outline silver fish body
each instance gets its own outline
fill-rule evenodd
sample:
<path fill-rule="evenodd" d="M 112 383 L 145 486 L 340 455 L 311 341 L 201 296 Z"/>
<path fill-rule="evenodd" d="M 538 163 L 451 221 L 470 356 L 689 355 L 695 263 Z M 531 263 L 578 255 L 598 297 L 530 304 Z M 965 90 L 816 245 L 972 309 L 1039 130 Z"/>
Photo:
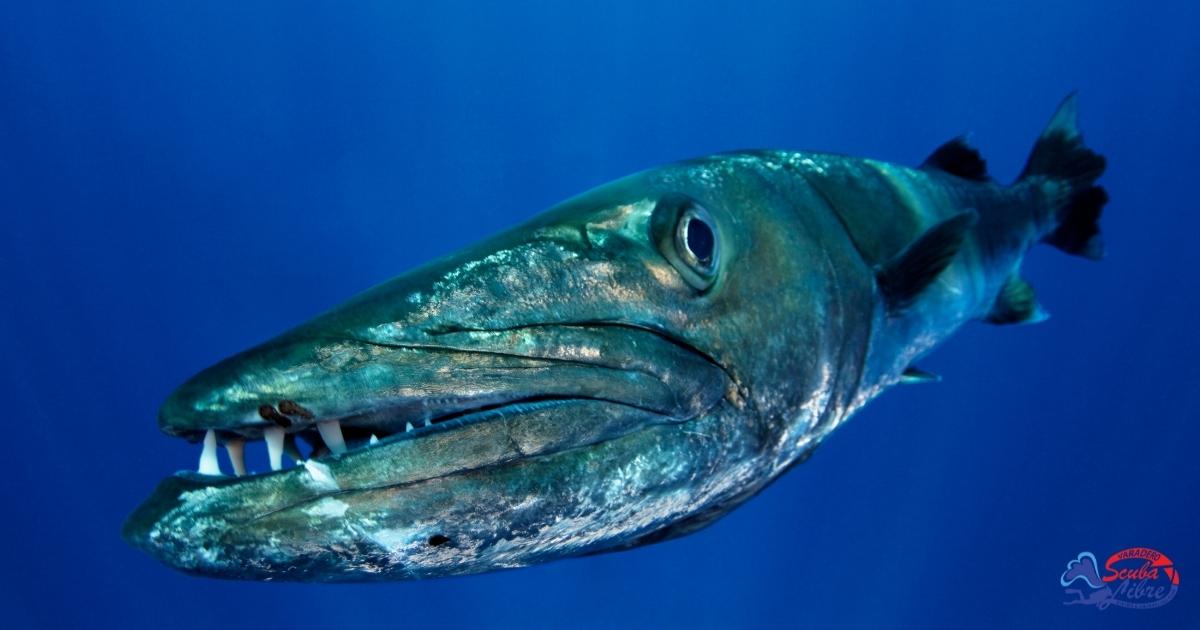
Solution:
<path fill-rule="evenodd" d="M 510 568 L 594 552 L 627 548 L 691 532 L 721 517 L 804 457 L 855 411 L 892 384 L 926 378 L 911 363 L 971 319 L 1006 323 L 1036 321 L 1042 313 L 1017 273 L 1024 251 L 1041 240 L 1085 257 L 1099 254 L 1094 225 L 1104 193 L 1092 185 L 1104 162 L 1081 145 L 1074 123 L 1074 100 L 1069 98 L 1042 137 L 1021 180 L 1007 187 L 988 180 L 975 153 L 957 141 L 947 144 L 919 169 L 830 154 L 762 150 L 718 155 L 646 171 L 595 189 L 474 247 L 409 272 L 269 342 L 221 362 L 190 379 L 163 404 L 159 426 L 169 435 L 233 446 L 265 438 L 294 456 L 296 467 L 246 476 L 180 473 L 166 479 L 125 524 L 125 538 L 174 568 L 206 576 L 269 580 L 340 581 L 424 578 Z"/>

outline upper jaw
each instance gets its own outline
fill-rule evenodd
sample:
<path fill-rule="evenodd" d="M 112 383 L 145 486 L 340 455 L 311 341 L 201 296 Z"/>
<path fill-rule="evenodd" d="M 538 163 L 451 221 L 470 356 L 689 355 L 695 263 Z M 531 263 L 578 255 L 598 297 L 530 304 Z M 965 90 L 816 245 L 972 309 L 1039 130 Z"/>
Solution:
<path fill-rule="evenodd" d="M 195 439 L 207 438 L 200 471 L 214 473 L 215 443 L 237 444 L 266 437 L 275 469 L 281 465 L 283 440 L 293 459 L 303 459 L 296 437 L 312 445 L 308 458 L 334 455 L 381 440 L 418 438 L 432 431 L 548 405 L 573 401 L 595 401 L 628 407 L 671 422 L 692 419 L 723 397 L 730 383 L 725 371 L 701 352 L 659 330 L 628 323 L 562 322 L 525 325 L 495 330 L 470 330 L 457 326 L 426 330 L 395 329 L 382 338 L 378 333 L 359 335 L 375 339 L 309 337 L 292 333 L 213 366 L 180 387 L 163 406 L 159 421 L 165 433 Z"/>

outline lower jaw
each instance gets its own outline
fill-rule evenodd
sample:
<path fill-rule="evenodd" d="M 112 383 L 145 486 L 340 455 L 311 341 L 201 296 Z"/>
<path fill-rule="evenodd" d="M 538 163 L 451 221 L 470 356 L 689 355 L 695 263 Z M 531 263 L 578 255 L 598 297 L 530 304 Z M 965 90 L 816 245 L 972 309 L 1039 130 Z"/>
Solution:
<path fill-rule="evenodd" d="M 319 458 L 279 472 L 241 477 L 204 475 L 186 471 L 163 480 L 155 491 L 127 520 L 122 535 L 141 548 L 151 544 L 150 535 L 169 521 L 210 521 L 230 524 L 245 523 L 334 494 L 412 484 L 612 440 L 650 426 L 675 422 L 672 418 L 622 404 L 593 400 L 573 400 L 509 417 L 471 423 L 453 430 L 433 431 L 423 436 L 397 436 L 341 455 Z"/>
<path fill-rule="evenodd" d="M 746 459 L 759 446 L 747 437 L 719 441 L 721 417 L 707 416 L 682 426 L 641 425 L 622 435 L 579 449 L 562 449 L 497 462 L 489 468 L 462 470 L 457 474 L 408 476 L 408 481 L 347 489 L 271 509 L 260 505 L 253 516 L 233 518 L 216 498 L 227 488 L 195 485 L 183 478 L 168 479 L 163 486 L 173 486 L 175 507 L 157 522 L 157 535 L 130 540 L 167 564 L 190 573 L 219 578 L 302 581 L 358 581 L 421 578 L 463 574 L 528 565 L 563 557 L 636 545 L 691 514 L 703 513 L 713 505 L 725 505 L 734 491 L 744 492 L 745 474 L 694 476 L 721 462 Z"/>

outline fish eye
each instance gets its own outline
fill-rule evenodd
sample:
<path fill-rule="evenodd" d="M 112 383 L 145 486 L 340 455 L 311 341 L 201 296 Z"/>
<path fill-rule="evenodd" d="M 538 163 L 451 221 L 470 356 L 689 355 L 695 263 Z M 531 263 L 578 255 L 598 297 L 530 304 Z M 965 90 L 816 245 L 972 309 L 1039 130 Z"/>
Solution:
<path fill-rule="evenodd" d="M 652 229 L 660 250 L 664 256 L 673 265 L 688 284 L 701 292 L 709 289 L 715 281 L 720 260 L 721 246 L 717 225 L 709 212 L 693 199 L 680 194 L 672 194 L 660 199 L 655 209 L 652 221 Z"/>
<path fill-rule="evenodd" d="M 681 256 L 685 262 L 703 272 L 711 272 L 715 264 L 716 248 L 716 238 L 706 211 L 701 208 L 695 206 L 688 209 L 681 215 L 676 232 L 677 247 Z"/>

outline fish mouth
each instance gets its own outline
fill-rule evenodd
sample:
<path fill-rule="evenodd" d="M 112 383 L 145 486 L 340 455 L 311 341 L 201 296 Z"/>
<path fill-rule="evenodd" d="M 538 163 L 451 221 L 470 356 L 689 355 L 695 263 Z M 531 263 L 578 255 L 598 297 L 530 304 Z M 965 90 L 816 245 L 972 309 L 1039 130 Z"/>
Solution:
<path fill-rule="evenodd" d="M 322 500 L 370 519 L 409 504 L 404 494 L 428 483 L 446 483 L 594 447 L 659 426 L 687 423 L 717 406 L 733 387 L 729 372 L 703 352 L 662 329 L 624 322 L 574 322 L 527 325 L 491 330 L 448 327 L 404 333 L 407 339 L 313 338 L 302 330 L 216 365 L 182 386 L 165 404 L 159 421 L 166 434 L 203 443 L 199 469 L 168 476 L 125 523 L 122 537 L 174 568 L 211 577 L 269 579 L 359 579 L 369 573 L 350 567 L 345 545 L 357 544 L 342 521 L 312 521 L 331 510 Z M 241 454 L 265 441 L 273 470 L 256 473 L 246 469 Z M 285 557 L 279 549 L 290 536 L 299 541 Z M 292 361 L 265 368 L 285 355 Z M 228 455 L 217 461 L 222 444 Z"/>
<path fill-rule="evenodd" d="M 580 405 L 607 406 L 650 423 L 683 422 L 702 413 L 724 394 L 729 376 L 717 362 L 684 340 L 655 327 L 624 322 L 564 322 L 487 329 L 445 325 L 386 339 L 341 338 L 308 340 L 301 333 L 219 363 L 181 386 L 164 405 L 159 420 L 164 433 L 203 444 L 199 473 L 223 474 L 216 447 L 225 446 L 228 467 L 235 476 L 248 476 L 243 455 L 248 443 L 265 442 L 272 472 L 281 471 L 285 458 L 294 462 L 334 460 L 347 453 L 392 442 L 421 439 L 447 431 L 460 431 L 475 424 L 544 413 L 560 414 Z M 224 402 L 212 402 L 219 391 Z M 278 363 L 281 354 L 291 360 Z"/>

